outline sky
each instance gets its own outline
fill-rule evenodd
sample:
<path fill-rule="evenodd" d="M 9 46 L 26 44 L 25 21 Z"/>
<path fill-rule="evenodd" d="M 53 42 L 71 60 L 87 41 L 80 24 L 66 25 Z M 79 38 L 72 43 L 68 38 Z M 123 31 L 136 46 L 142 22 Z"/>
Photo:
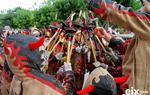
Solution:
<path fill-rule="evenodd" d="M 36 7 L 40 6 L 42 2 L 43 4 L 44 0 L 0 0 L 0 11 L 12 9 L 17 7 L 21 7 L 27 9 L 35 9 L 34 5 L 35 7 L 35 3 L 36 3 Z"/>

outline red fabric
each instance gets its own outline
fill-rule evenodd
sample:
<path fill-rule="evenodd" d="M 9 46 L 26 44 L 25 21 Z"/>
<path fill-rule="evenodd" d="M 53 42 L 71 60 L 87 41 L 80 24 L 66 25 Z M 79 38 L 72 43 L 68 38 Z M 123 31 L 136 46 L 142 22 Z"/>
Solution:
<path fill-rule="evenodd" d="M 115 77 L 114 80 L 116 83 L 117 84 L 122 84 L 126 82 L 128 78 L 128 76 L 124 76 L 122 77 Z"/>
<path fill-rule="evenodd" d="M 61 47 L 59 43 L 56 48 L 57 48 L 58 51 L 61 51 Z"/>
<path fill-rule="evenodd" d="M 7 71 L 6 72 L 4 68 L 2 71 L 2 77 L 3 77 L 9 81 L 10 83 L 12 81 L 12 77 L 10 75 Z"/>
<path fill-rule="evenodd" d="M 100 7 L 100 9 L 96 8 L 93 7 L 94 14 L 95 12 L 97 15 L 101 15 L 101 14 L 105 13 L 105 3 L 103 2 L 98 2 L 98 4 Z"/>
<path fill-rule="evenodd" d="M 24 33 L 25 35 L 29 35 L 29 31 L 25 31 Z"/>
<path fill-rule="evenodd" d="M 40 40 L 36 42 L 31 42 L 28 47 L 31 51 L 32 50 L 39 48 L 44 42 L 45 38 L 44 35 L 41 39 L 40 37 Z"/>
<path fill-rule="evenodd" d="M 76 93 L 79 95 L 83 95 L 88 93 L 94 91 L 94 87 L 95 86 L 92 85 L 88 86 L 88 87 L 81 90 Z"/>
<path fill-rule="evenodd" d="M 57 22 L 53 22 L 53 24 L 51 25 L 59 27 L 59 23 Z"/>

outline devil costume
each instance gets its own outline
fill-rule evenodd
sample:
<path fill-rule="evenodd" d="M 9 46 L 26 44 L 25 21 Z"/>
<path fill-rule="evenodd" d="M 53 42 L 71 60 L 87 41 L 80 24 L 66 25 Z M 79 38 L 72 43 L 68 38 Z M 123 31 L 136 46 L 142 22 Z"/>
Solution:
<path fill-rule="evenodd" d="M 116 83 L 114 81 L 113 77 L 109 74 L 107 70 L 101 67 L 97 67 L 99 68 L 94 69 L 91 73 L 86 81 L 86 82 L 83 86 L 83 88 L 88 88 L 90 86 L 94 86 L 94 87 L 93 91 L 90 91 L 88 92 L 89 89 L 86 89 L 86 91 L 84 91 L 89 93 L 89 95 L 117 95 Z"/>
<path fill-rule="evenodd" d="M 128 48 L 125 55 L 123 62 L 123 74 L 129 76 L 129 78 L 127 82 L 128 83 L 130 87 L 135 87 L 133 88 L 138 89 L 144 91 L 148 91 L 150 94 L 150 69 L 149 71 L 150 66 L 149 61 L 150 63 L 150 57 L 149 59 L 150 53 L 150 41 L 149 43 L 150 37 L 150 14 L 150 9 L 148 9 L 149 5 L 147 7 L 147 12 L 133 12 L 131 9 L 127 10 L 122 6 L 112 2 L 111 0 L 87 0 L 89 1 L 89 5 L 92 11 L 103 18 L 108 20 L 109 21 L 122 27 L 135 33 L 135 35 Z M 146 1 L 150 3 L 150 0 L 148 0 Z"/>
<path fill-rule="evenodd" d="M 20 34 L 16 34 L 18 35 L 13 35 L 6 37 L 6 39 L 4 41 L 4 50 L 6 55 L 6 59 L 10 68 L 10 69 L 14 74 L 14 76 L 12 81 L 9 95 L 52 95 L 70 95 L 72 92 L 73 88 L 73 84 L 74 80 L 73 73 L 71 69 L 65 69 L 68 65 L 64 66 L 64 80 L 62 84 L 53 77 L 54 76 L 44 74 L 40 69 L 42 65 L 41 65 L 43 61 L 41 58 L 41 51 L 39 51 L 39 47 L 43 44 L 44 40 L 44 37 L 37 41 L 37 40 L 35 37 L 22 35 Z"/>

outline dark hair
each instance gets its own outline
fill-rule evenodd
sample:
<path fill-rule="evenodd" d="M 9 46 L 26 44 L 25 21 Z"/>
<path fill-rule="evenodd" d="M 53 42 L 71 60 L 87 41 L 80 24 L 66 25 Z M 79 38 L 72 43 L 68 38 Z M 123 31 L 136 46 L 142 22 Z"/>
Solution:
<path fill-rule="evenodd" d="M 141 1 L 142 4 L 143 2 L 143 0 L 139 0 Z"/>
<path fill-rule="evenodd" d="M 0 27 L 0 34 L 4 32 L 2 27 L 1 29 Z"/>
<path fill-rule="evenodd" d="M 0 28 L 0 48 L 4 47 L 3 46 L 2 41 L 3 43 L 3 32 L 4 32 L 2 28 Z"/>

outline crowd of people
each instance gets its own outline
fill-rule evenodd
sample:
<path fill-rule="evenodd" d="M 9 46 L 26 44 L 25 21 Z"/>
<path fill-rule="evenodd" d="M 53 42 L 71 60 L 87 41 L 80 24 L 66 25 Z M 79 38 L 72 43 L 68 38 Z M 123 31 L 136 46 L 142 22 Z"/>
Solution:
<path fill-rule="evenodd" d="M 71 29 L 67 29 L 64 31 L 70 32 L 65 34 L 64 40 L 63 37 L 63 32 L 60 28 L 59 22 L 54 22 L 54 24 L 47 29 L 43 29 L 44 31 L 40 30 L 36 28 L 32 28 L 28 30 L 15 31 L 9 28 L 5 28 L 5 29 L 1 31 L 1 69 L 1 89 L 2 95 L 9 95 L 10 93 L 9 89 L 13 90 L 13 88 L 20 89 L 20 87 L 16 86 L 15 81 L 19 79 L 15 77 L 19 74 L 19 78 L 21 81 L 20 76 L 26 76 L 24 75 L 18 73 L 22 73 L 15 70 L 12 70 L 17 68 L 11 68 L 9 64 L 14 64 L 9 61 L 5 55 L 6 51 L 4 47 L 8 47 L 10 43 L 15 42 L 17 46 L 14 43 L 14 47 L 18 47 L 22 47 L 21 51 L 24 52 L 24 56 L 29 60 L 28 65 L 30 69 L 37 70 L 37 72 L 35 75 L 37 80 L 43 76 L 42 79 L 53 84 L 57 82 L 52 83 L 57 80 L 61 83 L 54 86 L 57 86 L 54 88 L 58 93 L 58 87 L 61 86 L 66 89 L 67 94 L 72 93 L 76 94 L 79 93 L 83 93 L 82 88 L 88 88 L 93 83 L 86 82 L 87 78 L 84 76 L 89 74 L 90 72 L 99 73 L 99 71 L 103 71 L 102 75 L 101 72 L 98 76 L 92 75 L 91 78 L 93 78 L 87 81 L 93 80 L 94 78 L 99 77 L 103 75 L 110 75 L 107 78 L 110 80 L 108 86 L 103 88 L 107 90 L 100 93 L 106 93 L 108 88 L 109 91 L 110 89 L 110 93 L 115 93 L 117 89 L 116 84 L 113 78 L 118 78 L 122 77 L 122 66 L 121 65 L 122 61 L 122 57 L 126 50 L 127 45 L 127 41 L 120 37 L 113 37 L 112 34 L 101 27 L 89 27 L 94 29 L 92 35 L 98 37 L 97 41 L 93 40 L 89 40 L 88 32 L 86 29 L 87 34 L 84 34 L 83 29 L 81 33 L 81 27 L 77 30 Z M 40 56 L 38 56 L 32 52 L 32 48 L 30 52 L 26 50 L 24 45 L 35 42 L 33 41 L 36 40 L 39 42 L 40 46 L 37 47 L 36 44 L 34 44 L 36 48 L 39 48 L 39 52 L 41 52 Z M 65 41 L 71 36 L 70 42 L 72 43 L 73 47 L 70 53 L 70 55 L 68 55 L 69 40 Z M 43 85 L 49 85 L 42 82 L 40 85 L 37 83 L 31 83 L 39 85 L 35 90 L 40 89 L 41 86 L 44 89 Z M 30 90 L 23 90 L 26 95 L 34 92 L 34 90 L 28 91 Z M 119 88 L 117 93 L 122 93 L 124 88 Z M 30 86 L 34 88 L 33 85 L 25 85 L 25 81 L 22 86 L 25 88 L 25 86 L 30 87 Z M 9 44 L 4 44 L 4 40 L 10 40 Z M 52 92 L 47 92 L 45 95 L 48 93 L 51 95 L 56 95 L 56 93 L 52 94 Z M 48 74 L 52 81 L 46 79 Z M 99 40 L 102 44 L 103 48 L 99 45 Z M 60 36 L 62 37 L 60 42 L 58 41 Z M 36 91 L 37 94 L 43 92 L 39 90 L 39 92 Z M 116 88 L 112 89 L 109 87 L 113 86 Z M 11 92 L 16 93 L 20 93 L 15 90 L 15 92 L 11 91 Z M 75 32 L 75 36 L 72 35 L 72 32 Z M 70 61 L 67 62 L 69 56 L 70 56 Z M 27 77 L 34 78 L 32 77 L 26 74 Z M 18 55 L 17 59 L 21 61 Z M 32 58 L 33 56 L 37 56 L 37 58 Z M 35 64 L 35 66 L 32 67 L 32 64 Z M 66 66 L 66 70 L 70 71 L 64 71 Z M 73 43 L 73 37 L 75 38 Z M 17 85 L 21 85 L 21 83 L 17 84 Z M 31 56 L 29 55 L 31 51 Z M 120 82 L 117 84 L 120 85 Z M 38 80 L 41 82 L 42 80 Z M 105 83 L 104 81 L 104 85 L 106 85 Z M 14 49 L 11 50 L 15 51 Z M 10 47 L 13 48 L 13 46 Z M 44 36 L 44 41 L 43 39 Z M 87 92 L 88 94 L 88 89 Z"/>
<path fill-rule="evenodd" d="M 150 90 L 149 61 L 149 38 L 150 24 L 149 19 L 150 13 L 150 0 L 142 0 L 143 7 L 141 8 L 139 12 L 133 12 L 131 9 L 125 10 L 125 7 L 109 0 L 88 0 L 89 8 L 95 13 L 108 21 L 118 25 L 134 33 L 134 37 L 130 38 L 122 37 L 112 35 L 117 32 L 110 31 L 110 28 L 106 29 L 103 27 L 99 27 L 97 19 L 94 17 L 92 12 L 85 13 L 81 11 L 76 17 L 78 18 L 74 19 L 75 13 L 71 14 L 65 21 L 59 22 L 55 22 L 47 28 L 43 29 L 32 28 L 28 29 L 17 30 L 13 30 L 8 27 L 6 27 L 0 31 L 0 86 L 0 90 L 2 95 L 34 95 L 32 94 L 41 95 L 123 95 L 121 94 L 130 95 L 135 95 L 135 94 L 131 92 L 126 92 L 126 89 L 130 89 L 132 87 L 141 91 L 147 91 L 144 95 L 148 95 Z M 136 95 L 141 95 L 144 93 L 137 92 L 140 93 Z"/>

